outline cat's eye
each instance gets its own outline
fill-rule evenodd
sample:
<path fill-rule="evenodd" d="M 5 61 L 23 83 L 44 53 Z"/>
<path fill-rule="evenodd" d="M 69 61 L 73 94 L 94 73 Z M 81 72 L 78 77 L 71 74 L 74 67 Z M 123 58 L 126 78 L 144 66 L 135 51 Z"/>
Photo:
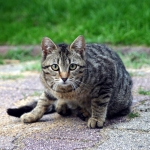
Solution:
<path fill-rule="evenodd" d="M 52 70 L 57 71 L 59 70 L 59 66 L 56 64 L 52 64 L 54 65 L 51 65 Z"/>
<path fill-rule="evenodd" d="M 75 70 L 77 68 L 77 64 L 72 64 L 74 63 L 70 64 L 69 69 L 70 70 Z"/>

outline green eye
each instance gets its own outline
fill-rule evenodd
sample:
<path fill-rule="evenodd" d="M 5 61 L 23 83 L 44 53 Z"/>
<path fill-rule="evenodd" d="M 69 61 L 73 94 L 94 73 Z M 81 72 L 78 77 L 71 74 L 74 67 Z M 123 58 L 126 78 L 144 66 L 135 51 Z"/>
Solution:
<path fill-rule="evenodd" d="M 70 64 L 69 69 L 71 70 L 75 70 L 77 68 L 77 64 Z"/>
<path fill-rule="evenodd" d="M 52 70 L 57 71 L 59 70 L 59 66 L 56 64 L 54 64 L 51 66 Z"/>

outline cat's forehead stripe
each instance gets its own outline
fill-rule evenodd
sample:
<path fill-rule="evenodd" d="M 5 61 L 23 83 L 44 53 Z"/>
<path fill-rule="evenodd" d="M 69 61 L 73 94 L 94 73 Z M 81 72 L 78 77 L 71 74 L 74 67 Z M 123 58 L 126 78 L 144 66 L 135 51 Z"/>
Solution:
<path fill-rule="evenodd" d="M 64 53 L 69 50 L 67 50 L 68 45 L 64 43 L 58 45 L 62 53 L 63 51 Z"/>

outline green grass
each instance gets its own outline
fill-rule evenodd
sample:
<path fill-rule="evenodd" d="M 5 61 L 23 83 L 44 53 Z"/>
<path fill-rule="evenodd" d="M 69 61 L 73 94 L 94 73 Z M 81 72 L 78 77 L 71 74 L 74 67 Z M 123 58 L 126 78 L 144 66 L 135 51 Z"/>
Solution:
<path fill-rule="evenodd" d="M 137 76 L 138 77 L 142 77 L 146 74 L 143 72 L 133 72 L 129 71 L 130 76 L 133 77 Z"/>
<path fill-rule="evenodd" d="M 150 95 L 150 91 L 146 91 L 140 87 L 138 91 L 139 94 L 144 95 Z"/>
<path fill-rule="evenodd" d="M 41 70 L 41 65 L 40 61 L 37 61 L 31 64 L 27 65 L 26 65 L 22 71 L 36 71 L 40 72 Z"/>
<path fill-rule="evenodd" d="M 23 78 L 23 75 L 19 74 L 21 75 L 0 75 L 0 79 L 5 80 L 15 80 L 19 78 Z"/>
<path fill-rule="evenodd" d="M 39 96 L 43 93 L 40 92 L 35 91 L 31 96 Z"/>
<path fill-rule="evenodd" d="M 34 56 L 32 55 L 31 50 L 25 50 L 17 49 L 15 50 L 10 50 L 4 55 L 0 55 L 0 64 L 3 64 L 5 59 L 10 59 L 19 60 L 21 62 L 33 60 L 37 60 L 36 62 L 30 65 L 25 66 L 25 69 L 22 71 L 40 71 L 40 63 L 41 57 L 40 55 Z M 149 67 L 150 65 L 150 54 L 144 53 L 140 53 L 134 52 L 126 54 L 125 55 L 120 52 L 118 52 L 119 56 L 120 56 L 124 63 L 127 68 L 132 68 L 139 69 L 143 67 Z M 135 76 L 132 74 L 131 74 L 131 75 Z"/>
<path fill-rule="evenodd" d="M 140 116 L 138 112 L 132 112 L 128 114 L 128 117 L 131 119 L 137 117 L 139 117 Z"/>
<path fill-rule="evenodd" d="M 0 15 L 1 13 L 0 22 L 0 44 L 7 44 L 11 45 L 22 44 L 40 44 L 41 40 L 44 36 L 48 36 L 57 43 L 62 42 L 72 42 L 77 36 L 81 34 L 85 36 L 87 42 L 92 42 L 118 44 L 123 44 L 150 45 L 150 10 L 149 8 L 150 4 L 150 0 L 123 0 L 79 0 L 73 0 L 75 1 L 67 0 L 46 0 L 42 1 L 38 0 L 26 1 L 17 0 L 13 1 L 7 0 L 1 1 L 0 2 Z"/>
<path fill-rule="evenodd" d="M 0 64 L 4 64 L 4 59 L 18 60 L 22 62 L 31 60 L 35 60 L 40 59 L 40 56 L 39 55 L 35 56 L 34 57 L 31 53 L 31 50 L 26 50 L 16 49 L 14 50 L 10 50 L 4 55 L 0 55 Z"/>
<path fill-rule="evenodd" d="M 118 52 L 118 53 L 120 57 L 123 61 L 126 67 L 129 68 L 139 69 L 143 67 L 149 67 L 150 65 L 150 54 L 145 53 L 141 53 L 135 52 L 129 53 L 124 55 L 120 52 Z"/>

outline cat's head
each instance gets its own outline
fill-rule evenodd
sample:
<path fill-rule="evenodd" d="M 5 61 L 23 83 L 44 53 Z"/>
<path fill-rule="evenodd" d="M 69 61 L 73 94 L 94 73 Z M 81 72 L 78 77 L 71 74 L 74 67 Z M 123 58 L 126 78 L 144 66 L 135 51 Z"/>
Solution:
<path fill-rule="evenodd" d="M 85 53 L 85 44 L 84 37 L 82 36 L 78 36 L 70 45 L 64 44 L 60 44 L 56 45 L 52 40 L 46 37 L 42 39 L 42 55 L 43 53 L 42 60 L 42 73 L 44 81 L 47 87 L 51 88 L 56 91 L 62 91 L 66 92 L 68 91 L 77 89 L 80 85 L 82 77 L 84 72 L 85 66 L 85 61 L 84 57 Z"/>

